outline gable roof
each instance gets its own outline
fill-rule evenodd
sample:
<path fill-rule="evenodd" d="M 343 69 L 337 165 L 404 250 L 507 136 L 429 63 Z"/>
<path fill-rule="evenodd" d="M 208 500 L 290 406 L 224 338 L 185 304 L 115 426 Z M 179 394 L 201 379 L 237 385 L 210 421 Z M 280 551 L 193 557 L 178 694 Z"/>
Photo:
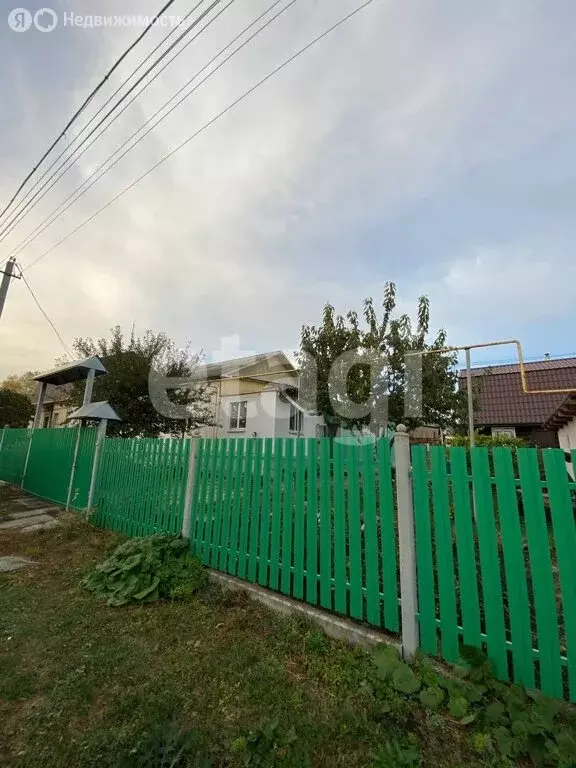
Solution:
<path fill-rule="evenodd" d="M 471 369 L 473 378 L 483 377 L 476 396 L 475 423 L 480 426 L 497 425 L 505 426 L 524 425 L 544 425 L 566 399 L 568 393 L 548 394 L 526 394 L 522 389 L 519 364 L 506 364 Z M 529 389 L 549 389 L 576 388 L 576 358 L 568 358 L 560 360 L 547 360 L 525 363 L 527 383 Z M 465 370 L 461 370 L 459 384 L 461 389 L 465 388 Z"/>
<path fill-rule="evenodd" d="M 296 370 L 295 366 L 283 351 L 277 350 L 272 352 L 259 354 L 198 366 L 198 370 L 209 379 L 229 378 L 240 375 L 244 372 L 248 375 L 248 370 L 258 367 L 263 369 L 254 373 L 255 376 L 266 376 L 270 374 L 279 374 Z"/>
<path fill-rule="evenodd" d="M 549 417 L 545 426 L 551 429 L 558 429 L 565 425 L 569 422 L 576 418 L 576 394 L 570 394 L 561 402 L 559 406 Z"/>
<path fill-rule="evenodd" d="M 89 371 L 94 370 L 96 376 L 108 373 L 100 357 L 96 356 L 92 356 L 87 358 L 70 363 L 34 377 L 34 380 L 44 383 L 56 385 L 61 385 L 88 378 Z"/>

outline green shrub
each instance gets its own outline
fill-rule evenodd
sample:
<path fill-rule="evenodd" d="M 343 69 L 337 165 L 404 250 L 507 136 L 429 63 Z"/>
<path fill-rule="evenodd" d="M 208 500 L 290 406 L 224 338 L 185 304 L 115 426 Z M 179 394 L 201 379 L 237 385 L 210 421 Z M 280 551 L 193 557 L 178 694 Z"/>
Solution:
<path fill-rule="evenodd" d="M 481 434 L 475 431 L 475 447 L 522 447 L 526 446 L 526 441 L 521 438 L 503 435 L 494 436 Z M 449 446 L 459 446 L 470 447 L 470 439 L 468 435 L 453 435 L 448 442 Z"/>
<path fill-rule="evenodd" d="M 153 536 L 144 538 L 134 538 L 120 545 L 83 580 L 83 585 L 90 591 L 106 600 L 109 606 L 119 606 L 132 602 L 149 602 L 162 598 L 181 599 L 189 597 L 205 583 L 206 575 L 200 560 L 189 553 L 189 542 L 184 539 L 165 536 Z"/>

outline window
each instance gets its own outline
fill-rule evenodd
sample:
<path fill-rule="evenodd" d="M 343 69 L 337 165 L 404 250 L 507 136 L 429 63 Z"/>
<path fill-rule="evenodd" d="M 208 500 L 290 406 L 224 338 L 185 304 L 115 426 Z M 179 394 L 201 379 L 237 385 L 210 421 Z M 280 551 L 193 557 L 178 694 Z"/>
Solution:
<path fill-rule="evenodd" d="M 491 433 L 493 437 L 509 437 L 516 438 L 516 431 L 514 427 L 497 426 L 499 427 L 491 427 Z"/>
<path fill-rule="evenodd" d="M 237 401 L 231 403 L 230 412 L 230 421 L 229 428 L 230 430 L 245 429 L 247 420 L 247 401 Z"/>
<path fill-rule="evenodd" d="M 289 432 L 302 433 L 303 429 L 303 412 L 295 406 L 291 404 L 290 407 L 290 413 Z"/>

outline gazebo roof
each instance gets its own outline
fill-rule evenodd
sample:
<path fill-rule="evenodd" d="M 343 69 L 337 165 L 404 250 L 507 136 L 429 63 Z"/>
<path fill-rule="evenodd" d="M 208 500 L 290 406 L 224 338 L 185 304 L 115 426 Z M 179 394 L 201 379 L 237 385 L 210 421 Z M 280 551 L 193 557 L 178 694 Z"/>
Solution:
<path fill-rule="evenodd" d="M 67 365 L 36 376 L 34 380 L 44 383 L 56 385 L 66 384 L 86 379 L 90 371 L 94 370 L 95 376 L 103 375 L 107 373 L 102 361 L 99 356 L 93 356 L 81 360 L 75 361 Z"/>
<path fill-rule="evenodd" d="M 121 419 L 107 401 L 101 401 L 87 404 L 82 406 L 68 416 L 68 420 L 78 419 L 109 420 L 121 421 Z"/>

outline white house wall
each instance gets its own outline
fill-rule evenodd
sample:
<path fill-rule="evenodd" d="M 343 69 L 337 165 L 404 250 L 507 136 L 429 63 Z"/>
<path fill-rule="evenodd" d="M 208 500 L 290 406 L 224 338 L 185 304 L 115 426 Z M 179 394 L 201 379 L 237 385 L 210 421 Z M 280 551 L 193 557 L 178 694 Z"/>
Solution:
<path fill-rule="evenodd" d="M 573 418 L 572 420 L 558 430 L 559 445 L 564 450 L 576 450 L 576 418 Z"/>
<path fill-rule="evenodd" d="M 222 397 L 217 418 L 219 425 L 215 434 L 220 437 L 274 437 L 277 393 L 272 390 L 257 394 L 228 396 Z M 230 429 L 230 418 L 232 403 L 246 401 L 247 405 L 246 429 Z"/>

